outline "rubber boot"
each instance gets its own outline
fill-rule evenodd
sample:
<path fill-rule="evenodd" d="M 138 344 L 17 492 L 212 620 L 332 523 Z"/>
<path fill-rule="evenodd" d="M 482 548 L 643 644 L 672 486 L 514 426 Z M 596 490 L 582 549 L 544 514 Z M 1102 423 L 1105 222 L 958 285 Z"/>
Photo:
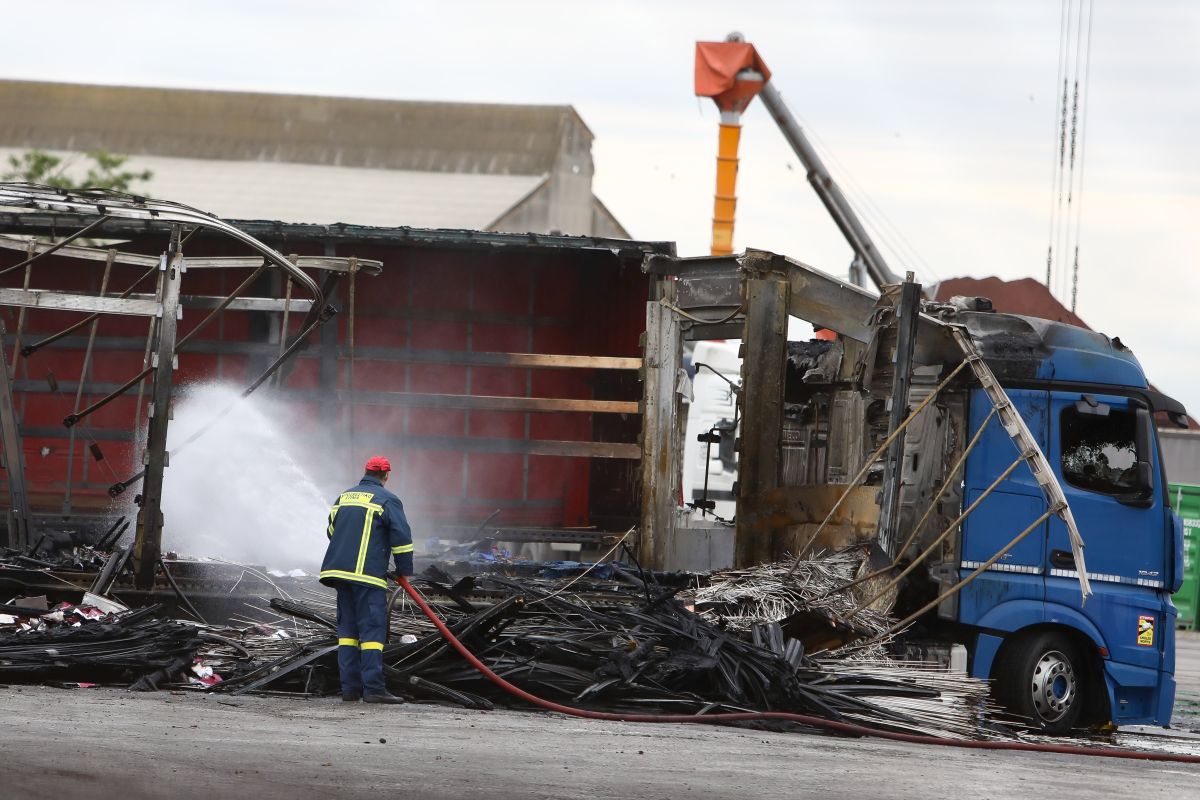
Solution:
<path fill-rule="evenodd" d="M 375 694 L 364 694 L 361 700 L 365 703 L 390 704 L 404 704 L 406 700 L 387 692 Z"/>

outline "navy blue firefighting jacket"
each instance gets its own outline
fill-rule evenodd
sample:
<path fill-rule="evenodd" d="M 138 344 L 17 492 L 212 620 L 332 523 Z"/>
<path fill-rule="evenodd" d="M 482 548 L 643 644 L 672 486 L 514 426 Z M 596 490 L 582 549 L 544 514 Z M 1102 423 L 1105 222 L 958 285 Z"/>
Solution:
<path fill-rule="evenodd" d="M 401 501 L 375 478 L 365 475 L 358 485 L 341 494 L 330 511 L 327 531 L 330 541 L 319 576 L 321 583 L 331 586 L 338 581 L 348 581 L 383 588 L 387 586 L 385 578 L 390 554 L 394 559 L 397 574 L 408 576 L 413 572 L 413 546 L 410 529 Z"/>

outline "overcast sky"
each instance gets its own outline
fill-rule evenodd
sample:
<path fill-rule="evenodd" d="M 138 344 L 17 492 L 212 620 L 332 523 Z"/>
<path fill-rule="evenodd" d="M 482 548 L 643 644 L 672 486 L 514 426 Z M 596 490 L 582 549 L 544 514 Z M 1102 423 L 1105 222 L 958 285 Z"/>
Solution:
<path fill-rule="evenodd" d="M 882 244 L 895 269 L 913 268 L 924 282 L 961 275 L 1044 278 L 1049 236 L 1061 3 L 1057 0 L 945 2 L 866 0 L 767 2 L 542 2 L 535 0 L 429 3 L 280 0 L 180 3 L 108 2 L 58 4 L 51 18 L 39 3 L 8 4 L 0 77 L 436 100 L 574 104 L 595 134 L 596 192 L 636 238 L 675 240 L 684 255 L 704 254 L 709 242 L 717 119 L 712 102 L 692 97 L 693 42 L 740 30 L 757 46 L 787 100 L 852 193 L 869 197 L 871 214 L 889 235 Z M 1095 328 L 1120 337 L 1138 353 L 1153 382 L 1200 412 L 1200 344 L 1194 307 L 1200 296 L 1200 3 L 1181 0 L 1095 0 L 1082 214 L 1079 314 Z M 757 103 L 745 114 L 735 247 L 769 248 L 843 276 L 852 256 L 766 112 Z M 1058 296 L 1070 305 L 1066 282 Z"/>

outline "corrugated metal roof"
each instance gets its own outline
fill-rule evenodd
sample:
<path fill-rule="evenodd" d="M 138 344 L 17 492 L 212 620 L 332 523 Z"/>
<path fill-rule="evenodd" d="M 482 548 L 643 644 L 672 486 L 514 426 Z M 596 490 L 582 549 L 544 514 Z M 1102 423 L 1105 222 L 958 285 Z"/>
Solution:
<path fill-rule="evenodd" d="M 169 198 L 226 218 L 265 218 L 291 222 L 326 223 L 349 221 L 364 225 L 432 227 L 483 228 L 516 205 L 546 180 L 542 175 L 488 175 L 338 167 L 304 164 L 140 156 L 129 159 L 128 168 L 153 170 L 154 177 L 147 185 L 134 188 L 157 197 Z M 6 164 L 8 156 L 22 151 L 0 147 L 0 164 Z M 66 158 L 74 158 L 82 173 L 83 162 L 76 154 L 54 152 Z"/>
<path fill-rule="evenodd" d="M 405 101 L 221 91 L 108 86 L 0 80 L 0 147 L 77 151 L 104 149 L 114 153 L 247 161 L 284 162 L 379 169 L 510 175 L 542 175 L 550 172 L 566 129 L 590 142 L 593 136 L 572 107 Z"/>

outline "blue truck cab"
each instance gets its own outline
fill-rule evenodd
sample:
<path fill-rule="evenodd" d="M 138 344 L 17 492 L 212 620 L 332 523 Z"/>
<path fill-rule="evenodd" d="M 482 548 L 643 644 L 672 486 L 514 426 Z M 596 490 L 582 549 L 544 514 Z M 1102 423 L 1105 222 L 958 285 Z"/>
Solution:
<path fill-rule="evenodd" d="M 1067 324 L 1006 314 L 967 312 L 960 317 L 1056 472 L 1085 544 L 1086 567 L 1093 593 L 1084 603 L 1065 525 L 1055 515 L 964 588 L 952 613 L 968 646 L 970 674 L 992 680 L 999 700 L 1048 732 L 1059 733 L 1084 724 L 1168 725 L 1174 697 L 1174 636 L 1176 612 L 1170 596 L 1182 583 L 1182 523 L 1170 506 L 1155 422 L 1156 411 L 1186 427 L 1184 407 L 1150 387 L 1135 356 L 1117 339 Z M 958 579 L 967 577 L 1046 510 L 1046 500 L 1029 470 L 1015 469 L 963 523 L 958 544 Z M 1014 459 L 1015 446 L 1000 426 L 992 424 L 966 460 L 962 505 L 977 500 Z M 981 388 L 967 393 L 968 432 L 974 435 L 993 408 Z"/>

